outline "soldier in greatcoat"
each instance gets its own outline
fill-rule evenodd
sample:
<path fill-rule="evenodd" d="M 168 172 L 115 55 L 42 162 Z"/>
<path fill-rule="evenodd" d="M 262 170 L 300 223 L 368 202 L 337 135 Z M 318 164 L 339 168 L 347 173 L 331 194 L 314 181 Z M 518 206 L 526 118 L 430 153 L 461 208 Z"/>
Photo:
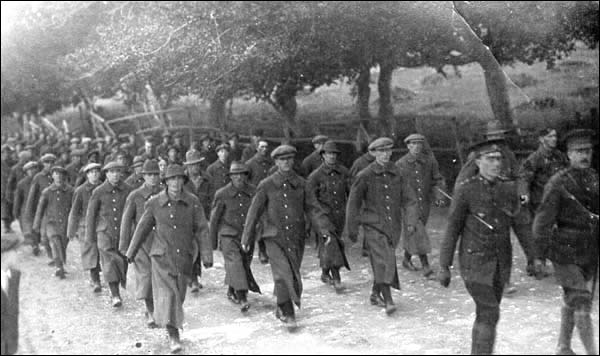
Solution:
<path fill-rule="evenodd" d="M 26 231 L 33 231 L 32 226 L 39 200 L 42 190 L 46 188 L 52 184 L 52 179 L 50 170 L 56 160 L 56 155 L 49 153 L 42 155 L 40 160 L 43 166 L 42 170 L 34 176 L 27 197 L 25 207 L 25 211 L 23 216 L 23 220 L 27 226 Z M 34 255 L 39 255 L 39 244 L 41 242 L 50 260 L 50 265 L 54 265 L 54 260 L 52 256 L 52 252 L 46 234 L 46 229 L 42 226 L 40 230 L 41 234 L 33 233 L 32 250 Z M 45 224 L 44 220 L 41 224 Z"/>
<path fill-rule="evenodd" d="M 322 161 L 321 151 L 325 142 L 330 138 L 324 135 L 317 135 L 311 141 L 315 150 L 302 161 L 301 170 L 303 177 L 307 177 L 316 169 L 322 164 L 323 160 Z"/>
<path fill-rule="evenodd" d="M 541 203 L 544 187 L 550 178 L 559 171 L 568 167 L 569 163 L 567 156 L 557 148 L 558 141 L 557 132 L 554 128 L 545 128 L 540 130 L 538 134 L 539 146 L 537 150 L 532 153 L 522 162 L 520 167 L 522 176 L 525 183 L 524 197 L 529 202 L 528 207 L 530 212 L 533 216 Z M 530 265 L 527 271 L 530 276 L 535 273 Z M 545 271 L 537 277 L 545 277 L 548 273 Z"/>
<path fill-rule="evenodd" d="M 512 249 L 510 236 L 511 216 L 506 212 L 514 211 L 519 204 L 519 200 L 513 185 L 503 181 L 499 177 L 502 171 L 502 148 L 497 140 L 487 140 L 473 146 L 475 164 L 478 166 L 478 174 L 457 185 L 448 218 L 448 225 L 440 249 L 440 269 L 438 277 L 442 286 L 447 287 L 451 279 L 450 267 L 453 263 L 453 258 L 459 238 L 459 256 L 460 272 L 468 292 L 474 300 L 476 307 L 476 317 L 472 331 L 471 354 L 492 354 L 496 336 L 496 328 L 500 315 L 500 305 L 504 289 L 510 278 L 512 258 Z"/>
<path fill-rule="evenodd" d="M 427 254 L 431 252 L 431 243 L 426 228 L 432 202 L 440 205 L 443 201 L 441 190 L 445 190 L 444 178 L 440 175 L 438 163 L 432 152 L 424 152 L 425 138 L 422 134 L 411 134 L 404 139 L 404 143 L 407 145 L 409 152 L 398 160 L 396 164 L 405 180 L 417 196 L 418 217 L 417 221 L 407 221 L 405 216 L 403 227 L 411 225 L 415 227 L 415 233 L 409 234 L 404 228 L 402 237 L 403 241 L 404 257 L 401 265 L 407 269 L 413 271 L 417 270 L 411 260 L 412 255 L 418 255 L 423 269 L 423 276 L 428 277 L 433 276 L 433 271 L 430 267 Z"/>
<path fill-rule="evenodd" d="M 77 238 L 79 240 L 82 266 L 85 271 L 89 270 L 90 278 L 90 284 L 95 294 L 101 292 L 99 252 L 97 244 L 87 240 L 85 231 L 86 225 L 86 215 L 88 204 L 94 189 L 100 185 L 101 171 L 102 166 L 98 163 L 92 162 L 84 166 L 82 170 L 86 177 L 86 181 L 75 189 L 71 208 L 68 219 L 67 236 L 70 240 Z"/>
<path fill-rule="evenodd" d="M 122 255 L 126 255 L 136 224 L 139 222 L 144 211 L 144 205 L 151 197 L 159 193 L 161 189 L 160 180 L 160 171 L 157 160 L 147 160 L 143 165 L 140 174 L 144 180 L 144 184 L 130 193 L 126 200 L 120 230 L 119 250 Z M 153 317 L 154 307 L 152 292 L 152 284 L 151 267 L 150 250 L 152 243 L 154 232 L 150 232 L 149 236 L 139 250 L 133 263 L 134 265 L 136 284 L 136 290 L 135 295 L 138 300 L 144 300 L 146 308 L 146 322 L 149 327 L 155 327 L 156 325 Z"/>
<path fill-rule="evenodd" d="M 415 193 L 411 190 L 398 169 L 390 160 L 392 152 L 393 140 L 386 137 L 382 137 L 375 140 L 368 146 L 376 160 L 360 172 L 352 184 L 346 210 L 346 232 L 351 241 L 356 242 L 359 224 L 364 228 L 365 241 L 369 256 L 374 278 L 374 282 L 370 299 L 372 305 L 384 305 L 387 315 L 394 313 L 396 309 L 391 293 L 391 288 L 400 289 L 396 260 L 395 250 L 399 241 L 403 213 L 408 215 L 407 221 L 415 221 L 417 212 Z M 414 232 L 415 226 L 408 226 L 407 231 Z"/>
<path fill-rule="evenodd" d="M 73 188 L 67 182 L 67 172 L 65 168 L 61 166 L 55 166 L 51 168 L 51 172 L 53 183 L 42 191 L 37 208 L 32 230 L 38 234 L 42 228 L 45 229 L 45 235 L 48 237 L 54 259 L 56 270 L 55 275 L 61 279 L 65 278 L 64 264 L 66 263 L 66 250 L 68 242 L 67 234 L 68 214 L 71 207 L 73 195 Z M 42 220 L 46 223 L 42 227 Z"/>
<path fill-rule="evenodd" d="M 152 271 L 152 282 L 153 298 L 155 302 L 154 317 L 156 324 L 162 327 L 166 327 L 169 335 L 171 349 L 173 353 L 180 351 L 182 347 L 179 336 L 179 329 L 183 327 L 183 303 L 185 299 L 187 285 L 191 277 L 194 263 L 202 262 L 205 268 L 211 267 L 213 262 L 212 245 L 208 238 L 208 226 L 200 202 L 196 196 L 183 189 L 185 174 L 184 168 L 179 165 L 172 165 L 167 168 L 165 177 L 166 181 L 166 189 L 151 198 L 146 204 L 144 212 L 136 228 L 127 252 L 127 258 L 129 262 L 133 262 L 153 229 L 154 234 L 150 252 Z"/>
<path fill-rule="evenodd" d="M 227 297 L 236 304 L 241 304 L 241 312 L 247 312 L 250 306 L 247 299 L 248 289 L 259 294 L 260 290 L 251 272 L 250 265 L 252 258 L 253 248 L 247 253 L 241 248 L 241 238 L 247 213 L 256 188 L 247 182 L 248 169 L 246 165 L 238 162 L 232 162 L 229 173 L 231 182 L 216 192 L 209 221 L 209 235 L 214 247 L 218 244 L 223 254 L 225 265 L 225 284 L 228 285 Z"/>
<path fill-rule="evenodd" d="M 134 156 L 132 167 L 134 172 L 125 179 L 125 183 L 129 185 L 132 189 L 136 189 L 140 187 L 145 181 L 142 172 L 141 174 L 142 167 L 145 161 L 144 157 L 140 156 Z"/>
<path fill-rule="evenodd" d="M 228 158 L 230 149 L 228 143 L 223 143 L 216 147 L 216 151 L 218 159 L 209 165 L 206 171 L 206 176 L 210 182 L 211 188 L 211 202 L 215 192 L 229 183 L 230 181 L 228 173 L 229 169 L 228 165 L 229 163 Z"/>
<path fill-rule="evenodd" d="M 82 156 L 86 154 L 85 150 L 76 148 L 71 150 L 71 162 L 65 166 L 67 173 L 67 183 L 76 189 L 76 184 L 80 175 L 80 171 L 83 165 Z"/>
<path fill-rule="evenodd" d="M 185 182 L 184 187 L 187 191 L 195 195 L 199 200 L 205 216 L 209 216 L 212 198 L 211 197 L 211 186 L 209 181 L 202 173 L 202 165 L 206 160 L 199 151 L 188 151 L 186 154 L 186 160 L 184 163 L 187 175 L 187 182 Z M 192 273 L 192 277 L 190 283 L 190 290 L 193 294 L 199 292 L 199 289 L 203 287 L 199 280 L 201 276 L 202 264 L 195 264 Z"/>
<path fill-rule="evenodd" d="M 243 146 L 239 143 L 239 134 L 236 132 L 232 132 L 226 137 L 228 137 L 228 141 L 230 148 L 230 153 L 228 158 L 230 163 L 234 161 L 240 161 L 242 157 L 243 150 Z"/>
<path fill-rule="evenodd" d="M 533 228 L 537 254 L 535 262 L 537 273 L 542 273 L 542 259 L 547 258 L 552 261 L 556 279 L 562 288 L 564 305 L 561 310 L 561 322 L 557 353 L 562 355 L 575 354 L 571 348 L 571 339 L 575 325 L 579 331 L 581 341 L 589 355 L 598 354 L 597 342 L 594 338 L 593 324 L 590 313 L 592 305 L 592 295 L 597 284 L 598 272 L 598 225 L 599 203 L 599 184 L 597 172 L 591 167 L 593 146 L 592 141 L 594 130 L 576 129 L 566 134 L 567 152 L 570 163 L 569 168 L 560 171 L 550 178 L 544 189 L 542 200 L 534 219 Z"/>
<path fill-rule="evenodd" d="M 3 226 L 3 233 L 12 233 L 11 224 L 13 220 L 12 213 L 12 201 L 9 199 L 10 195 L 8 187 L 8 180 L 12 163 L 11 154 L 12 156 L 12 147 L 7 144 L 3 144 L 1 148 L 1 168 L 0 170 L 1 178 L 0 209 L 0 213 Z"/>
<path fill-rule="evenodd" d="M 11 202 L 13 202 L 13 212 L 15 211 L 14 207 L 14 203 L 16 199 L 15 194 L 16 194 L 17 184 L 26 176 L 26 172 L 23 168 L 25 164 L 32 160 L 32 153 L 28 150 L 24 150 L 19 152 L 18 153 L 18 160 L 16 164 L 9 169 L 8 179 L 6 189 L 6 199 Z M 25 199 L 27 198 L 28 191 L 26 191 L 20 209 L 24 208 L 25 203 Z M 13 219 L 18 219 L 13 213 Z"/>
<path fill-rule="evenodd" d="M 330 236 L 318 236 L 318 251 L 320 266 L 322 270 L 321 279 L 324 283 L 331 283 L 337 292 L 342 288 L 340 272 L 340 267 L 345 267 L 349 270 L 349 265 L 344 250 L 342 235 L 345 224 L 345 209 L 350 187 L 350 177 L 348 169 L 336 161 L 340 152 L 334 141 L 328 141 L 323 144 L 321 151 L 324 163 L 309 175 L 307 182 L 307 188 L 315 197 L 320 206 L 329 225 Z"/>
<path fill-rule="evenodd" d="M 257 144 L 256 154 L 246 162 L 249 171 L 248 178 L 250 183 L 256 187 L 261 181 L 269 175 L 269 171 L 273 165 L 273 163 L 267 153 L 268 147 L 269 145 L 267 141 L 263 140 L 259 140 Z M 266 253 L 266 248 L 262 239 L 258 239 L 259 255 L 259 261 L 263 264 L 268 263 L 268 257 Z M 259 226 L 257 234 L 261 235 L 263 229 Z"/>
<path fill-rule="evenodd" d="M 251 143 L 244 148 L 242 154 L 242 163 L 245 163 L 256 154 L 257 150 L 258 142 L 263 138 L 264 132 L 262 129 L 258 128 L 254 128 L 252 131 L 251 138 Z"/>
<path fill-rule="evenodd" d="M 270 262 L 274 283 L 274 293 L 277 299 L 276 317 L 282 321 L 288 328 L 296 328 L 294 305 L 300 306 L 301 302 L 302 284 L 300 270 L 304 250 L 306 235 L 306 224 L 305 215 L 309 216 L 318 232 L 323 235 L 330 235 L 325 229 L 323 213 L 307 189 L 305 180 L 292 170 L 296 148 L 285 144 L 276 148 L 271 154 L 278 168 L 276 172 L 263 180 L 258 186 L 247 216 L 242 237 L 242 246 L 245 251 L 249 251 L 255 240 L 257 223 L 261 220 L 262 215 L 267 214 L 263 221 L 263 234 L 258 237 L 264 239 Z"/>
<path fill-rule="evenodd" d="M 40 164 L 36 161 L 28 161 L 22 168 L 26 175 L 22 179 L 18 181 L 14 194 L 13 211 L 13 215 L 19 222 L 20 228 L 25 240 L 30 242 L 33 241 L 31 227 L 24 223 L 25 206 L 27 195 L 30 189 L 33 178 L 39 171 Z"/>
<path fill-rule="evenodd" d="M 352 180 L 354 180 L 360 171 L 361 171 L 365 168 L 370 164 L 376 160 L 374 156 L 367 148 L 367 152 L 355 159 L 349 171 Z M 365 241 L 364 240 L 364 234 L 361 227 L 359 227 L 359 235 L 362 240 L 362 249 L 361 253 L 363 257 L 367 257 L 368 253 Z"/>
<path fill-rule="evenodd" d="M 119 283 L 125 288 L 126 280 L 127 264 L 125 258 L 119 251 L 119 237 L 121 220 L 126 199 L 131 191 L 130 187 L 123 182 L 123 174 L 124 166 L 116 162 L 109 162 L 103 167 L 106 174 L 106 181 L 94 189 L 89 201 L 86 214 L 86 243 L 97 244 L 100 258 L 100 263 L 104 278 L 108 285 L 111 293 L 113 307 L 122 307 L 122 302 L 119 289 Z"/>

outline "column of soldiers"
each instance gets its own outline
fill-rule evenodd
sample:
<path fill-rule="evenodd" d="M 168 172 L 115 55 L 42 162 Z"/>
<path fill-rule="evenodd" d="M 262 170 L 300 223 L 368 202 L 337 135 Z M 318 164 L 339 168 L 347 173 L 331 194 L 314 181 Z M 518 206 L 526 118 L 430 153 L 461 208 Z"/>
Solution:
<path fill-rule="evenodd" d="M 146 325 L 166 328 L 172 353 L 182 349 L 179 333 L 183 319 L 183 304 L 188 286 L 196 294 L 200 288 L 201 269 L 212 267 L 213 249 L 221 250 L 225 261 L 227 296 L 244 314 L 249 310 L 248 291 L 262 293 L 250 270 L 255 243 L 259 244 L 259 262 L 270 264 L 277 303 L 275 317 L 291 330 L 297 328 L 295 306 L 301 307 L 302 281 L 300 270 L 307 238 L 312 232 L 317 240 L 321 280 L 339 293 L 343 289 L 340 268 L 350 269 L 343 240 L 356 241 L 362 234 L 364 256 L 368 256 L 374 278 L 368 302 L 383 308 L 389 316 L 397 311 L 391 291 L 400 287 L 395 253 L 402 237 L 402 267 L 431 279 L 436 276 L 428 258 L 432 249 L 426 226 L 432 204 L 443 205 L 446 197 L 452 200 L 445 234 L 440 247 L 438 279 L 445 288 L 450 284 L 454 253 L 458 244 L 461 276 L 477 308 L 472 333 L 471 353 L 493 354 L 502 297 L 509 285 L 512 265 L 511 227 L 517 236 L 527 258 L 527 273 L 539 279 L 548 276 L 547 260 L 552 262 L 554 273 L 565 293 L 557 354 L 571 354 L 571 336 L 576 326 L 588 354 L 597 352 L 590 315 L 593 289 L 590 284 L 598 278 L 598 174 L 590 168 L 593 131 L 575 130 L 565 136 L 567 155 L 557 149 L 557 130 L 550 128 L 539 131 L 540 148 L 518 165 L 503 136 L 506 131 L 489 126 L 485 140 L 471 147 L 470 157 L 457 178 L 452 198 L 448 193 L 437 162 L 423 134 L 412 134 L 403 139 L 409 152 L 394 163 L 391 159 L 394 140 L 384 137 L 373 140 L 349 170 L 339 163 L 340 151 L 335 142 L 320 134 L 313 139 L 315 150 L 298 166 L 295 147 L 282 143 L 268 154 L 269 146 L 260 130 L 253 130 L 252 143 L 243 149 L 235 132 L 213 150 L 209 136 L 200 138 L 201 146 L 191 144 L 189 151 L 182 141 L 183 135 L 164 134 L 160 146 L 149 136 L 137 152 L 130 136 L 124 137 L 127 142 L 71 138 L 58 141 L 41 136 L 27 142 L 12 142 L 2 145 L 2 221 L 5 234 L 15 218 L 34 255 L 39 255 L 42 244 L 58 278 L 65 279 L 66 248 L 70 240 L 79 239 L 83 269 L 89 270 L 93 293 L 101 292 L 100 272 L 109 288 L 113 307 L 121 308 L 120 286 L 125 287 L 128 263 L 134 264 L 137 299 L 144 300 Z M 71 162 L 56 158 L 68 148 Z M 421 267 L 413 265 L 412 256 L 418 255 Z"/>

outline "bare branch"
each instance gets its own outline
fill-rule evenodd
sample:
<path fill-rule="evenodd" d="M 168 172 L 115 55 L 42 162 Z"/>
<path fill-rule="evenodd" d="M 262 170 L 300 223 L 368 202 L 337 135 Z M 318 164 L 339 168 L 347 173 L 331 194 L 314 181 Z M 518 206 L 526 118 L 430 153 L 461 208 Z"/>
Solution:
<path fill-rule="evenodd" d="M 165 47 L 169 44 L 174 34 L 179 31 L 188 26 L 191 22 L 188 22 L 178 27 L 169 33 L 169 35 L 165 42 L 160 46 L 154 50 L 148 53 L 144 54 L 142 54 L 142 56 L 146 56 L 151 55 L 156 53 Z"/>

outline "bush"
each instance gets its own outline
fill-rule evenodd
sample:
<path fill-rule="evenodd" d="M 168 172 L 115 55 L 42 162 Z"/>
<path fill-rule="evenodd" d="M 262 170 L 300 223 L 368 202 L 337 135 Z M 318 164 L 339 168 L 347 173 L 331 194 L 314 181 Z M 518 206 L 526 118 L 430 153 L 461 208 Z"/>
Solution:
<path fill-rule="evenodd" d="M 537 79 L 530 75 L 526 73 L 520 73 L 510 78 L 519 88 L 522 88 L 534 86 L 538 84 L 539 82 Z"/>

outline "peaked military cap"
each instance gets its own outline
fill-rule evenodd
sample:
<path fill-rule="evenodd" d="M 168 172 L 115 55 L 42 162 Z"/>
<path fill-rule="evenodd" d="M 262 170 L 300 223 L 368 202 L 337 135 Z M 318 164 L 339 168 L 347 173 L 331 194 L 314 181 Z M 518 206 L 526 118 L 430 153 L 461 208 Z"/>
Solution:
<path fill-rule="evenodd" d="M 389 146 L 390 148 L 392 147 L 394 143 L 392 139 L 387 137 L 381 137 L 376 139 L 369 144 L 368 149 L 370 151 L 379 150 L 377 149 L 385 148 Z"/>
<path fill-rule="evenodd" d="M 510 130 L 505 127 L 504 126 L 499 120 L 492 120 L 487 122 L 485 135 L 486 137 L 491 136 L 497 135 L 504 134 L 510 131 Z"/>
<path fill-rule="evenodd" d="M 55 172 L 59 172 L 65 174 L 67 173 L 67 171 L 64 167 L 59 165 L 56 165 L 50 168 L 52 169 L 50 170 L 52 173 Z"/>
<path fill-rule="evenodd" d="M 123 169 L 126 167 L 120 163 L 116 161 L 110 161 L 112 162 L 108 162 L 103 168 L 103 170 L 108 171 L 108 170 Z"/>
<path fill-rule="evenodd" d="M 568 149 L 577 149 L 590 148 L 594 145 L 592 139 L 595 134 L 594 130 L 588 129 L 575 129 L 570 131 L 565 135 L 564 139 L 566 143 Z"/>
<path fill-rule="evenodd" d="M 82 156 L 86 154 L 86 150 L 84 149 L 75 149 L 71 150 L 71 155 L 74 156 Z"/>
<path fill-rule="evenodd" d="M 136 167 L 141 166 L 144 164 L 144 160 L 145 160 L 143 156 L 135 156 L 133 160 L 133 162 L 132 167 Z"/>
<path fill-rule="evenodd" d="M 186 160 L 183 165 L 190 165 L 202 162 L 202 161 L 206 159 L 200 153 L 200 152 L 199 152 L 195 150 L 191 151 L 186 152 Z"/>
<path fill-rule="evenodd" d="M 26 171 L 33 168 L 37 168 L 39 167 L 39 163 L 36 161 L 29 161 L 23 166 L 23 170 Z"/>
<path fill-rule="evenodd" d="M 23 150 L 18 153 L 18 156 L 19 160 L 26 160 L 31 158 L 32 156 L 32 155 L 31 151 L 27 150 Z"/>
<path fill-rule="evenodd" d="M 159 162 L 153 159 L 149 159 L 151 160 L 147 160 L 143 163 L 143 167 L 141 173 L 142 174 L 160 174 L 160 168 L 158 163 Z"/>
<path fill-rule="evenodd" d="M 425 136 L 422 135 L 417 133 L 413 133 L 415 134 L 411 134 L 404 139 L 404 143 L 407 144 L 411 142 L 424 142 L 425 140 Z"/>
<path fill-rule="evenodd" d="M 230 151 L 230 148 L 229 144 L 225 143 L 221 143 L 223 144 L 218 145 L 215 150 L 215 152 L 219 152 L 222 149 L 226 149 L 224 150 Z"/>
<path fill-rule="evenodd" d="M 320 143 L 324 143 L 330 139 L 327 136 L 323 135 L 317 135 L 312 139 L 312 143 L 315 144 Z"/>
<path fill-rule="evenodd" d="M 83 172 L 86 173 L 90 171 L 90 170 L 97 169 L 101 169 L 102 166 L 98 163 L 92 162 L 83 167 Z"/>
<path fill-rule="evenodd" d="M 245 174 L 249 173 L 249 172 L 248 168 L 246 164 L 239 162 L 235 161 L 231 163 L 230 170 L 229 169 L 228 175 L 234 174 L 247 173 Z"/>
<path fill-rule="evenodd" d="M 283 144 L 274 149 L 271 153 L 271 158 L 274 159 L 283 159 L 285 158 L 294 157 L 297 151 L 296 148 L 290 145 Z"/>
<path fill-rule="evenodd" d="M 334 141 L 330 140 L 325 142 L 323 148 L 321 149 L 321 153 L 330 152 L 338 153 L 339 154 L 341 152 L 337 147 L 336 143 Z"/>
<path fill-rule="evenodd" d="M 57 159 L 55 155 L 51 153 L 47 153 L 43 155 L 40 160 L 42 162 L 53 162 Z"/>
<path fill-rule="evenodd" d="M 476 143 L 470 146 L 469 150 L 475 153 L 476 156 L 478 157 L 485 154 L 496 152 L 501 152 L 501 143 L 505 141 L 502 139 L 493 139 L 489 140 L 484 140 Z"/>
<path fill-rule="evenodd" d="M 166 170 L 165 179 L 169 179 L 169 178 L 181 176 L 184 177 L 186 176 L 184 167 L 178 164 L 172 164 L 168 166 Z"/>

